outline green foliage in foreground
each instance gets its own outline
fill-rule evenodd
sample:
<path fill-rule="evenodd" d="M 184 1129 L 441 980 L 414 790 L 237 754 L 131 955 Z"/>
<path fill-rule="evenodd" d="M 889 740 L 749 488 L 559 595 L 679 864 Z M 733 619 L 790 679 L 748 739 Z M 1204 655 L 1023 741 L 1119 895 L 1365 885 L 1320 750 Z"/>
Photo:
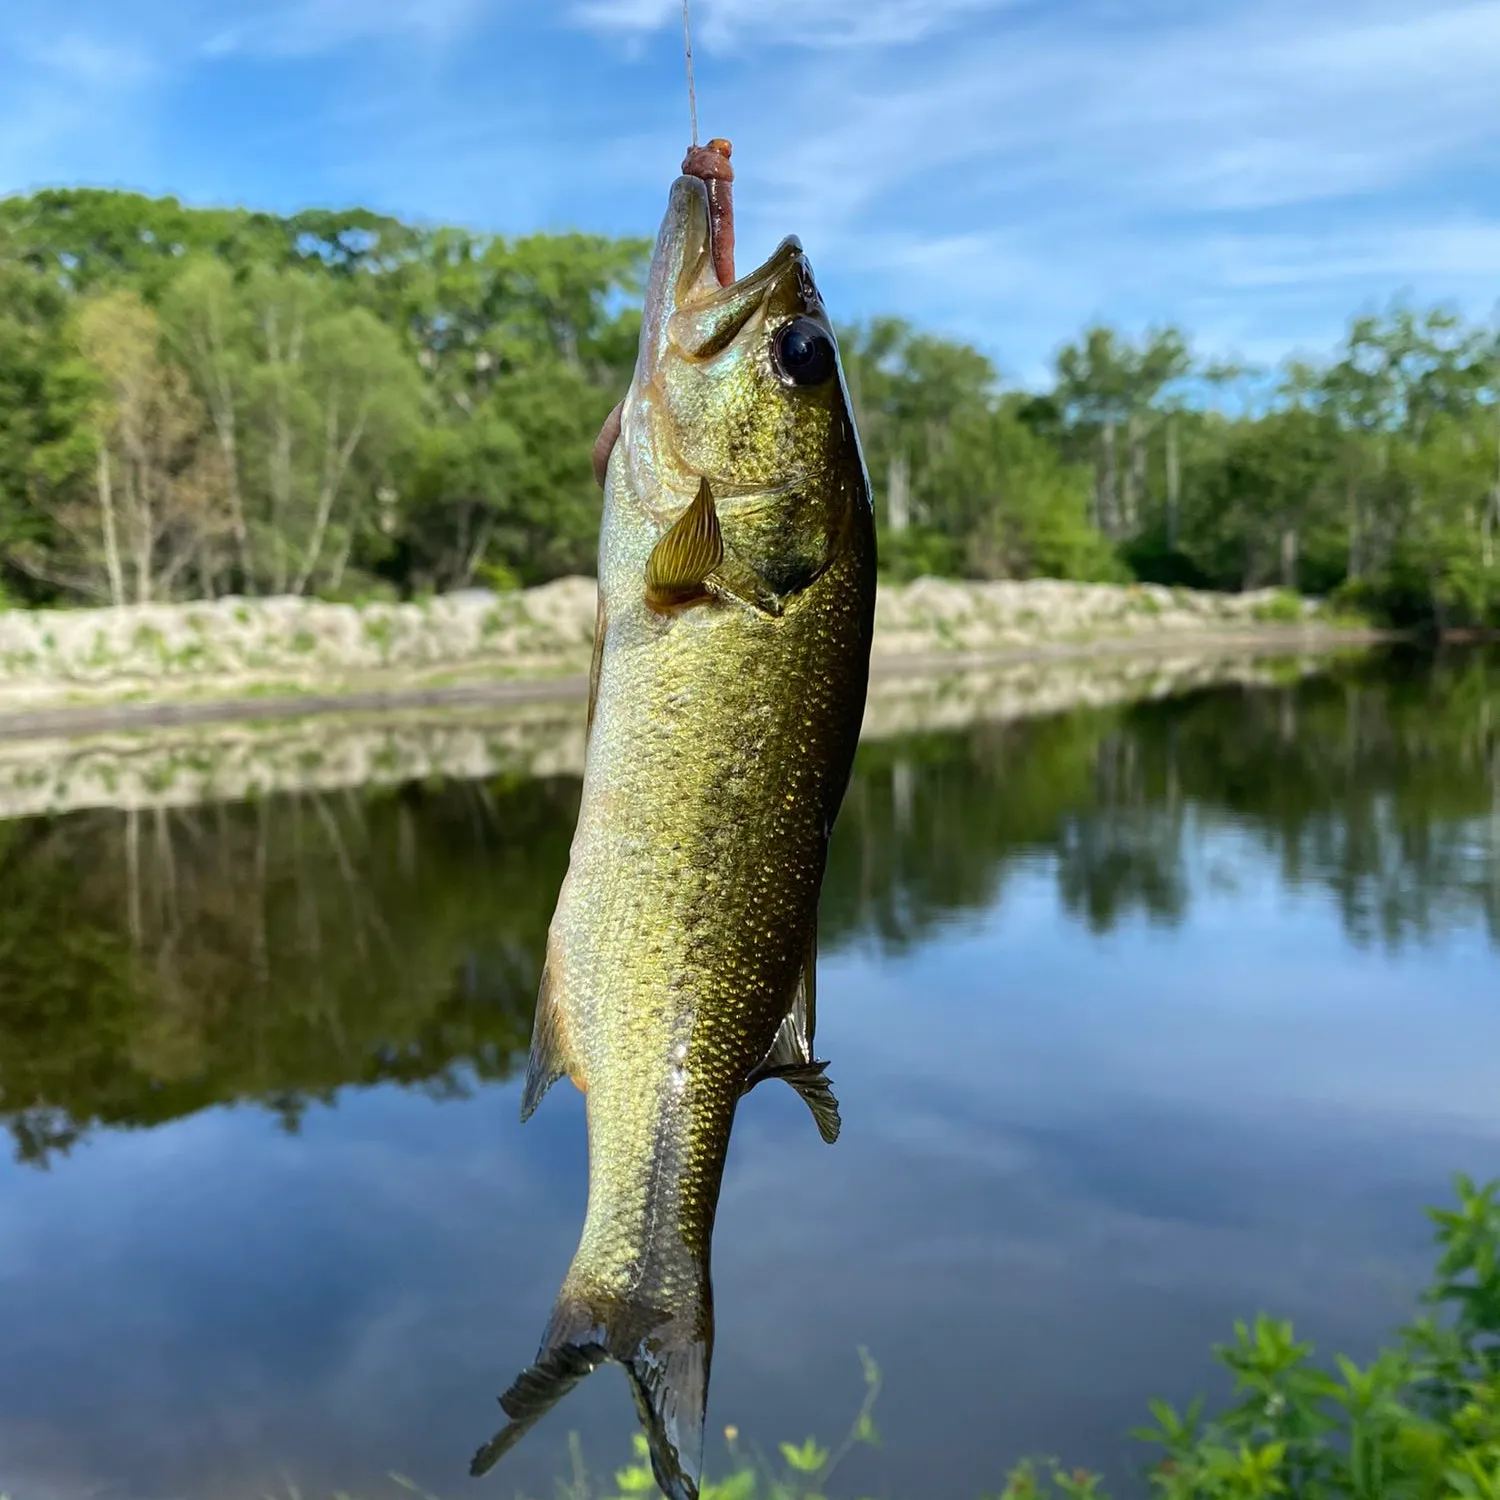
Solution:
<path fill-rule="evenodd" d="M 1149 1467 L 1150 1490 L 1162 1500 L 1251 1500 L 1274 1496 L 1407 1500 L 1500 1500 L 1500 1178 L 1482 1187 L 1459 1175 L 1456 1208 L 1431 1210 L 1440 1257 L 1424 1302 L 1438 1312 L 1407 1325 L 1365 1366 L 1339 1355 L 1329 1368 L 1314 1362 L 1312 1346 L 1296 1338 L 1291 1324 L 1263 1315 L 1252 1324 L 1236 1323 L 1234 1339 L 1214 1351 L 1235 1382 L 1231 1403 L 1214 1418 L 1204 1420 L 1201 1398 L 1182 1412 L 1162 1400 L 1150 1404 L 1155 1423 L 1134 1433 L 1162 1453 Z M 856 1445 L 881 1442 L 871 1414 L 881 1385 L 878 1366 L 861 1350 L 867 1393 L 845 1441 L 831 1452 L 810 1438 L 800 1445 L 781 1444 L 776 1460 L 741 1448 L 735 1428 L 725 1431 L 734 1468 L 726 1477 L 704 1484 L 702 1500 L 826 1500 L 833 1471 Z M 1100 1475 L 1033 1458 L 1015 1466 L 997 1500 L 1053 1500 L 1065 1496 L 1106 1497 Z M 625 1500 L 657 1494 L 639 1437 L 635 1461 L 601 1484 L 590 1481 L 575 1444 L 573 1476 L 556 1487 L 557 1500 Z"/>

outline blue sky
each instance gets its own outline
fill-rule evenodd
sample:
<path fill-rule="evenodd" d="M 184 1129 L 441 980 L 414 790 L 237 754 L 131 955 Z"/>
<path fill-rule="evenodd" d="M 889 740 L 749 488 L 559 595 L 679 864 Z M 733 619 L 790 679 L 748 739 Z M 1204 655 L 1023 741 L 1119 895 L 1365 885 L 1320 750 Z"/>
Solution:
<path fill-rule="evenodd" d="M 982 345 L 1012 378 L 1037 380 L 1058 343 L 1098 315 L 1135 330 L 1156 319 L 1184 322 L 1202 350 L 1261 359 L 1332 344 L 1353 312 L 1403 291 L 1489 316 L 1500 284 L 1500 0 L 695 0 L 701 128 L 735 141 L 742 268 L 790 231 L 801 235 L 837 318 L 890 311 Z M 688 135 L 678 0 L 71 0 L 6 0 L 0 11 L 0 192 L 77 181 L 277 209 L 351 203 L 508 233 L 567 227 L 652 235 Z"/>

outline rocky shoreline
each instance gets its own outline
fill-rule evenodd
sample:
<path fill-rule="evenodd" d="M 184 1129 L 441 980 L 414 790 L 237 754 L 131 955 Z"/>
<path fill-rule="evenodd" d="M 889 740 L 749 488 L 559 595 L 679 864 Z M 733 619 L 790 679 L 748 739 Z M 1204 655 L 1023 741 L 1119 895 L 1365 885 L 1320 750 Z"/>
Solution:
<path fill-rule="evenodd" d="M 574 691 L 591 653 L 595 616 L 595 582 L 576 576 L 512 594 L 466 591 L 418 603 L 349 605 L 290 598 L 128 606 L 120 609 L 0 612 L 0 716 L 9 721 L 49 709 L 112 704 L 155 705 L 273 699 L 313 694 L 336 701 L 358 694 L 406 695 L 420 688 L 551 684 L 560 692 Z M 1054 580 L 983 583 L 923 579 L 908 585 L 883 587 L 878 598 L 874 659 L 876 673 L 970 664 L 999 657 L 1162 648 L 1190 639 L 1243 649 L 1301 649 L 1370 637 L 1370 632 L 1337 628 L 1319 605 L 1272 590 L 1233 596 L 1159 587 L 1078 584 Z"/>

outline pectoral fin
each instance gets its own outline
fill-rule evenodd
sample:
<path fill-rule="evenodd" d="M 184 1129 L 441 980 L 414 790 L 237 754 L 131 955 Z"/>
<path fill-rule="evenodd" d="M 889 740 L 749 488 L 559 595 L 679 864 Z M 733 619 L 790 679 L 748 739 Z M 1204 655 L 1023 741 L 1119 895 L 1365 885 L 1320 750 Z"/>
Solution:
<path fill-rule="evenodd" d="M 668 610 L 699 602 L 712 596 L 705 583 L 724 560 L 724 545 L 711 488 L 704 477 L 695 500 L 657 543 L 648 559 L 645 577 L 645 600 L 653 609 Z"/>

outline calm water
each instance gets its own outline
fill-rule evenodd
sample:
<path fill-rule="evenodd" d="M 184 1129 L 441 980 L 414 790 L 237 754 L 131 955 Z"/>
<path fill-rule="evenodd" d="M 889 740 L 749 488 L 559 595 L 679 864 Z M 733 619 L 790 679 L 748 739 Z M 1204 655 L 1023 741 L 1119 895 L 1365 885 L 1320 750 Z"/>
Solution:
<path fill-rule="evenodd" d="M 1410 1308 L 1428 1260 L 1422 1205 L 1446 1197 L 1450 1172 L 1500 1169 L 1500 658 L 1471 654 L 1352 667 L 1282 690 L 1211 690 L 1164 703 L 865 744 L 832 855 L 823 919 L 820 1039 L 844 1107 L 845 1137 L 827 1149 L 790 1089 L 762 1087 L 741 1106 L 715 1243 L 719 1332 L 710 1417 L 763 1442 L 841 1433 L 861 1394 L 856 1346 L 866 1344 L 885 1369 L 884 1452 L 850 1461 L 839 1492 L 972 1500 L 1024 1451 L 1130 1473 L 1146 1399 L 1212 1386 L 1209 1344 L 1261 1307 L 1293 1316 L 1316 1338 L 1359 1355 Z M 561 1086 L 523 1129 L 517 1103 L 541 948 L 576 815 L 577 782 L 491 780 L 135 815 L 106 812 L 0 824 L 0 1119 L 14 1150 L 0 1172 L 0 1488 L 16 1496 L 246 1497 L 284 1486 L 386 1495 L 395 1469 L 442 1495 L 551 1496 L 572 1427 L 602 1469 L 627 1453 L 633 1409 L 619 1371 L 598 1374 L 482 1484 L 464 1470 L 499 1415 L 494 1398 L 532 1354 L 582 1220 L 586 1155 L 581 1100 Z"/>

